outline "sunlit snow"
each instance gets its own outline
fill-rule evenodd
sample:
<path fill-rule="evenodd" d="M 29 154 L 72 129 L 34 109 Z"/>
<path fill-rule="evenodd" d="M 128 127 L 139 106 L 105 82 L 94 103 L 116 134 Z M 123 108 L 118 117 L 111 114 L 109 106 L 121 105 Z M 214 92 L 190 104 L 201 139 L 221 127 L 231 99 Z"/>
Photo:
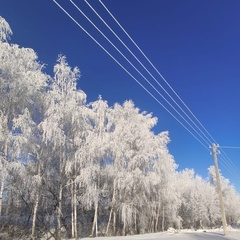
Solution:
<path fill-rule="evenodd" d="M 239 240 L 240 238 L 240 230 L 238 229 L 239 230 L 232 229 L 228 231 L 226 236 L 223 235 L 223 231 L 218 229 L 214 230 L 201 230 L 195 231 L 187 230 L 183 230 L 179 232 L 166 232 L 147 234 L 129 236 L 123 237 L 124 236 L 112 237 L 99 237 L 95 239 L 99 240 L 151 240 L 202 240 Z M 84 238 L 81 240 L 89 240 L 94 238 Z"/>

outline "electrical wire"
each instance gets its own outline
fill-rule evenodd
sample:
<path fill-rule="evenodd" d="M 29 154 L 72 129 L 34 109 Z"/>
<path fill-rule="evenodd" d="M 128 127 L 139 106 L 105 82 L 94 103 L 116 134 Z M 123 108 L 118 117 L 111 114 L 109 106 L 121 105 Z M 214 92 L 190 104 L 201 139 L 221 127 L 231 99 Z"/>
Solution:
<path fill-rule="evenodd" d="M 158 84 L 171 99 L 179 108 L 191 121 L 197 128 L 201 133 L 200 135 L 186 120 L 163 96 L 146 78 L 121 52 L 96 26 L 76 5 L 72 0 L 69 0 L 94 26 L 105 38 L 121 55 L 148 83 L 174 110 L 178 113 L 199 136 L 207 143 L 208 143 L 202 136 L 201 134 L 210 142 L 209 136 L 214 142 L 217 142 L 192 112 L 183 101 L 170 85 L 156 68 L 134 41 L 125 30 L 121 25 L 100 0 L 99 1 L 120 27 L 134 44 L 146 59 L 156 71 L 172 91 L 191 114 L 194 118 L 207 134 L 209 137 L 208 138 L 204 132 L 197 126 L 189 116 L 179 105 L 172 97 L 167 91 L 156 79 L 150 72 L 118 36 L 100 16 L 99 17 L 109 29 L 126 48 L 132 55 L 140 64 L 144 69 Z M 125 67 L 104 48 L 95 38 L 74 19 L 63 7 L 54 0 L 53 0 L 57 6 L 81 28 L 90 38 L 110 56 L 121 68 L 141 86 L 144 90 L 164 108 L 174 119 L 178 122 L 199 142 L 209 151 L 209 149 L 203 144 L 201 140 L 192 133 L 177 117 L 158 100 L 155 96 L 134 77 Z M 229 162 L 229 157 L 227 160 L 223 157 L 222 159 L 225 165 L 227 165 L 230 170 L 231 168 L 232 174 L 236 169 L 240 173 L 236 167 L 231 166 Z M 85 1 L 94 12 L 98 15 L 98 14 L 86 0 Z M 233 148 L 240 148 L 240 147 L 230 147 Z"/>
<path fill-rule="evenodd" d="M 124 66 L 105 49 L 90 33 L 80 24 L 59 4 L 56 0 L 53 0 L 53 1 L 61 10 L 85 32 L 95 43 L 111 57 L 118 65 L 142 87 L 146 92 L 162 106 L 171 116 L 187 130 L 201 145 L 209 151 L 208 147 L 202 143 L 203 142 L 191 132 L 177 117 L 160 102 L 154 95 L 137 80 Z"/>
<path fill-rule="evenodd" d="M 235 165 L 230 159 L 226 153 L 222 148 L 224 147 L 220 146 L 219 147 L 222 154 L 221 155 L 223 159 L 223 161 L 227 163 L 228 167 L 229 165 L 231 169 L 235 169 L 234 170 L 240 177 L 240 172 L 239 170 Z"/>
<path fill-rule="evenodd" d="M 122 40 L 115 32 L 104 20 L 98 13 L 87 1 L 88 0 L 84 0 L 91 9 L 105 25 L 114 35 L 121 43 L 130 53 L 144 69 L 153 79 L 161 88 L 167 95 L 177 106 L 184 114 L 195 126 L 203 135 L 209 142 L 207 144 L 211 143 L 211 141 L 205 134 L 189 116 L 168 92 L 159 82 L 144 65 L 136 56 L 127 46 Z M 113 18 L 117 21 L 112 15 L 111 13 L 110 13 Z M 187 122 L 182 116 L 181 117 Z M 71 0 L 70 0 L 71 2 L 73 1 Z M 128 34 L 127 35 L 130 37 Z M 164 99 L 166 102 L 165 98 Z M 125 30 L 124 31 L 125 33 Z M 145 57 L 145 54 L 144 55 Z M 162 78 L 162 75 L 161 76 Z"/>
<path fill-rule="evenodd" d="M 101 0 L 99 0 L 99 1 L 104 8 L 108 13 L 114 20 L 121 29 L 127 36 L 135 46 L 145 58 L 153 68 L 159 75 L 171 90 L 180 101 L 191 114 L 198 123 L 213 141 L 213 142 L 217 142 L 209 132 L 203 125 L 199 120 L 193 113 L 185 103 L 182 99 L 175 91 L 163 76 L 154 65 L 146 55 L 137 44 L 131 37 L 123 27 L 117 20 L 109 10 L 103 3 Z M 231 165 L 231 162 L 229 158 L 227 157 L 227 159 L 224 158 L 222 159 L 228 163 L 228 165 Z M 238 173 L 240 173 L 239 170 L 235 167 L 233 163 L 232 162 L 233 167 L 232 167 L 235 171 L 236 169 Z M 228 147 L 224 146 L 224 148 L 240 148 L 240 147 Z M 204 134 L 205 137 L 211 142 L 209 138 Z M 224 153 L 226 156 L 228 156 L 225 153 Z M 178 103 L 177 106 L 179 107 Z M 174 102 L 176 103 L 175 100 Z M 196 127 L 195 123 L 194 124 Z M 222 151 L 224 152 L 223 149 Z M 221 148 L 223 148 L 222 146 Z M 86 3 L 86 0 L 85 1 Z M 185 115 L 185 112 L 184 113 Z M 201 132 L 202 134 L 202 131 Z"/>
<path fill-rule="evenodd" d="M 233 175 L 231 176 L 235 176 L 236 179 L 240 179 L 240 171 L 238 169 L 230 159 L 221 147 L 222 146 L 216 145 L 217 148 L 221 150 L 218 150 L 219 158 L 218 156 L 219 162 L 219 163 L 223 165 L 226 169 L 226 170 Z"/>
<path fill-rule="evenodd" d="M 175 95 L 181 102 L 191 114 L 194 118 L 200 125 L 210 137 L 213 141 L 213 142 L 217 142 L 216 141 L 203 125 L 193 113 L 190 109 L 185 103 L 182 99 L 171 86 L 168 82 L 158 70 L 155 66 L 141 49 L 137 44 L 131 37 L 127 32 L 117 20 L 109 10 L 103 3 L 101 0 L 99 0 L 99 1 L 105 9 L 114 20 L 117 24 L 127 36 L 135 46 L 145 58 L 153 68 L 159 75 L 171 90 Z"/>
<path fill-rule="evenodd" d="M 222 157 L 223 155 L 223 161 L 227 162 L 230 167 L 231 165 L 231 169 L 232 167 L 237 173 L 238 171 L 239 176 L 240 175 L 240 171 L 239 170 L 235 165 L 230 159 L 226 153 L 221 149 L 222 154 L 223 153 Z"/>
<path fill-rule="evenodd" d="M 226 162 L 226 159 L 222 156 L 220 154 L 218 158 L 219 162 L 219 163 L 223 164 L 228 171 L 230 173 L 237 178 L 240 179 L 240 176 L 238 172 L 236 171 L 237 169 L 231 166 L 227 160 Z"/>
<path fill-rule="evenodd" d="M 239 171 L 230 160 L 226 154 L 226 153 L 221 150 L 220 152 L 218 149 L 216 153 L 219 155 L 218 160 L 219 164 L 220 164 L 230 173 L 232 177 L 236 179 L 238 182 L 240 178 L 240 176 Z M 220 148 L 220 146 L 218 145 L 216 145 L 216 148 Z M 222 155 L 223 152 L 225 156 Z M 227 157 L 228 159 L 225 158 Z"/>
<path fill-rule="evenodd" d="M 222 148 L 229 148 L 236 149 L 240 149 L 240 147 L 232 146 L 219 146 Z"/>
<path fill-rule="evenodd" d="M 209 144 L 202 135 L 200 135 L 198 131 L 192 126 L 180 112 L 166 99 L 153 85 L 135 66 L 112 42 L 88 17 L 86 15 L 72 0 L 70 0 L 70 1 L 79 12 L 87 19 L 102 36 L 114 47 L 117 51 L 137 72 L 156 92 L 160 95 L 175 112 L 191 127 L 202 139 L 207 145 Z M 181 109 L 188 117 L 191 121 L 192 121 L 188 115 Z M 161 88 L 164 89 L 165 92 L 167 92 L 163 87 Z M 175 103 L 180 107 L 176 102 Z M 146 69 L 144 65 L 144 69 Z M 122 42 L 121 39 L 120 41 Z M 152 74 L 151 76 L 153 77 Z M 86 0 L 85 2 L 87 2 Z"/>

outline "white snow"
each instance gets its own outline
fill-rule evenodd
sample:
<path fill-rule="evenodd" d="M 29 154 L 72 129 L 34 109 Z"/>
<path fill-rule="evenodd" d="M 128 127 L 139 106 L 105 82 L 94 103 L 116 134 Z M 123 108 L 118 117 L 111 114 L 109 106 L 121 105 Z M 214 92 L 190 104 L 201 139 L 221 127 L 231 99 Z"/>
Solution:
<path fill-rule="evenodd" d="M 178 232 L 172 233 L 174 232 L 165 232 L 157 233 L 145 234 L 129 236 L 107 237 L 99 237 L 94 239 L 97 240 L 240 240 L 240 228 L 239 230 L 235 229 L 228 230 L 227 235 L 225 236 L 223 235 L 223 231 L 219 229 L 215 229 L 217 230 L 200 230 L 196 231 L 190 230 L 182 230 Z M 81 240 L 93 240 L 93 238 L 84 238 Z"/>

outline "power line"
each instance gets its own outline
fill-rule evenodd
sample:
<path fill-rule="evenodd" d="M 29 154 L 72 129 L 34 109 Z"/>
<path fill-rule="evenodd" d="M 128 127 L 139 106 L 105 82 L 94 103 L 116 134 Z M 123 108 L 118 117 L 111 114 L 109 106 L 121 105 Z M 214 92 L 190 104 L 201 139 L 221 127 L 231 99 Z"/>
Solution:
<path fill-rule="evenodd" d="M 202 139 L 208 146 L 209 143 L 204 138 L 184 117 L 163 95 L 159 92 L 147 78 L 143 75 L 127 57 L 123 54 L 101 30 L 93 23 L 79 7 L 71 0 L 70 1 L 79 12 L 91 23 L 94 27 L 118 52 L 138 73 L 157 93 L 161 96 L 176 113 L 193 129 Z M 175 101 L 174 98 L 173 100 L 186 116 L 193 122 L 191 119 L 184 111 Z M 157 81 L 145 67 L 141 62 L 137 59 L 148 73 Z M 90 4 L 88 5 L 92 7 L 90 8 L 99 16 Z M 172 98 L 165 89 L 161 86 L 164 91 Z M 125 44 L 117 37 L 124 45 L 125 47 Z M 204 134 L 199 128 L 198 129 L 202 132 L 200 133 Z M 115 33 L 113 34 L 116 36 L 117 36 Z M 128 47 L 127 49 L 130 51 Z"/>
<path fill-rule="evenodd" d="M 226 169 L 227 169 L 229 173 L 237 179 L 239 180 L 240 179 L 240 175 L 237 168 L 233 167 L 229 162 L 230 161 L 226 161 L 226 160 L 223 156 L 219 155 L 219 163 L 223 165 L 225 168 Z"/>
<path fill-rule="evenodd" d="M 112 29 L 103 19 L 91 5 L 85 0 L 85 1 L 87 4 L 91 9 L 107 27 L 121 43 L 131 54 L 138 62 L 144 69 L 154 80 L 162 89 L 171 99 L 178 107 L 188 118 L 197 128 L 203 135 L 203 136 L 209 140 L 209 142 L 207 142 L 197 131 L 182 115 L 182 114 L 178 112 L 175 107 L 174 108 L 170 102 L 154 87 L 137 69 L 137 71 L 150 85 L 169 105 L 173 108 L 175 112 L 177 112 L 180 117 L 199 135 L 205 142 L 205 143 L 209 144 L 210 141 L 211 142 L 198 126 L 197 126 L 185 111 L 179 105 L 172 97 L 167 91 L 157 80 L 144 65 L 136 56 L 126 45 Z M 136 70 L 135 66 L 134 69 Z M 71 0 L 70 0 L 71 2 L 73 1 Z"/>
<path fill-rule="evenodd" d="M 220 150 L 221 150 L 219 156 L 219 161 L 220 159 L 219 163 L 224 166 L 231 175 L 238 181 L 240 180 L 240 172 L 239 170 L 230 159 L 228 156 L 221 147 L 222 146 L 219 146 Z"/>
<path fill-rule="evenodd" d="M 226 153 L 222 148 L 222 146 L 219 146 L 220 149 L 222 154 L 221 157 L 222 155 L 224 159 L 222 160 L 228 163 L 227 164 L 231 166 L 235 171 L 236 169 L 236 173 L 237 171 L 240 176 L 240 172 L 233 162 L 232 162 Z"/>
<path fill-rule="evenodd" d="M 204 130 L 213 141 L 213 142 L 217 142 L 216 141 L 213 137 L 207 130 L 199 120 L 188 107 L 178 94 L 177 94 L 171 86 L 163 76 L 149 59 L 141 49 L 131 37 L 123 27 L 117 20 L 109 10 L 103 3 L 101 0 L 99 0 L 99 1 L 105 9 L 114 20 L 117 24 L 127 36 L 135 46 L 141 53 L 150 64 L 153 68 L 159 75 L 171 90 L 177 97 L 185 107 L 191 114 L 194 118 Z M 228 156 L 226 161 L 224 157 L 224 160 L 229 164 L 231 164 L 231 162 Z M 205 137 L 211 142 L 209 138 L 204 134 Z M 237 170 L 240 173 L 238 169 L 232 164 L 234 166 L 233 168 Z M 233 148 L 240 148 L 240 147 L 230 147 Z M 179 107 L 178 103 L 177 106 Z M 195 122 L 194 125 L 196 126 Z M 174 102 L 176 103 L 175 100 Z M 202 132 L 201 129 L 200 131 Z M 222 151 L 224 152 L 223 149 Z M 225 153 L 224 154 L 227 156 Z M 226 146 L 225 148 L 227 148 Z M 229 146 L 228 148 L 230 148 Z M 185 112 L 184 113 L 185 115 Z"/>
<path fill-rule="evenodd" d="M 219 146 L 222 148 L 227 148 L 236 149 L 240 149 L 240 147 L 234 146 Z"/>
<path fill-rule="evenodd" d="M 160 102 L 153 94 L 136 79 L 123 65 L 106 50 L 91 34 L 68 13 L 56 0 L 53 0 L 53 1 L 65 14 L 81 28 L 96 44 L 101 48 L 126 72 L 143 88 L 146 92 L 162 106 L 170 115 L 194 137 L 201 145 L 209 151 L 208 147 L 202 143 L 203 142 L 191 132 L 177 117 Z"/>
<path fill-rule="evenodd" d="M 222 150 L 220 146 L 221 152 L 224 154 L 222 155 L 224 159 L 223 160 L 229 164 L 235 171 L 236 169 L 236 173 L 237 171 L 240 176 L 240 171 L 239 170 L 230 159 L 226 153 L 225 153 L 223 149 Z"/>
<path fill-rule="evenodd" d="M 219 156 L 220 163 L 226 168 L 228 172 L 232 174 L 232 175 L 236 177 L 236 179 L 240 179 L 240 171 L 238 169 L 230 159 L 221 147 L 217 143 L 216 147 L 220 149 L 218 152 Z"/>
<path fill-rule="evenodd" d="M 148 83 L 178 114 L 178 115 L 182 117 L 195 132 L 207 143 L 207 141 L 203 138 L 201 134 L 206 138 L 210 143 L 211 141 L 206 135 L 195 123 L 176 101 L 172 97 L 162 85 L 158 83 L 156 79 L 144 65 L 132 52 L 118 36 L 109 26 L 99 15 L 99 17 L 111 31 L 118 39 L 127 49 L 147 72 L 158 84 L 171 99 L 179 108 L 191 121 L 197 128 L 201 133 L 197 132 L 194 127 L 190 124 L 188 122 L 163 96 L 145 77 L 125 56 L 98 28 L 94 25 L 97 30 L 102 34 L 121 55 Z M 168 109 L 144 86 L 112 55 L 85 29 L 59 4 L 54 0 L 53 0 L 58 6 L 63 11 L 87 34 L 90 38 L 110 56 L 121 68 L 141 86 L 144 90 L 164 108 L 174 119 L 178 122 L 199 142 L 209 151 L 209 149 L 203 144 L 201 140 L 197 137 Z M 211 135 L 196 117 L 174 90 L 168 83 L 161 74 L 132 39 L 129 35 L 115 18 L 101 1 L 99 1 L 109 13 L 117 23 L 127 35 L 146 59 L 152 66 L 157 72 L 164 81 L 181 102 L 191 114 L 198 123 L 213 141 L 216 142 L 214 138 Z M 72 0 L 69 1 L 82 12 L 89 21 L 93 24 L 91 20 L 74 4 Z M 97 14 L 97 12 L 91 7 L 90 8 Z M 91 6 L 87 1 L 85 0 L 86 3 Z M 229 160 L 224 160 L 227 161 Z"/>
<path fill-rule="evenodd" d="M 127 36 L 132 42 L 136 47 L 149 63 L 153 68 L 159 75 L 171 90 L 177 97 L 186 108 L 191 114 L 194 118 L 200 125 L 210 137 L 213 141 L 213 142 L 217 142 L 216 141 L 203 125 L 188 107 L 182 99 L 175 91 L 163 76 L 158 70 L 155 66 L 141 49 L 137 44 L 131 37 L 127 32 L 117 20 L 109 10 L 103 3 L 101 0 L 99 0 L 99 1 L 105 9 L 114 20 L 117 24 Z"/>
<path fill-rule="evenodd" d="M 182 108 L 173 98 L 168 92 L 159 82 L 151 73 L 145 66 L 136 56 L 127 46 L 122 40 L 115 32 L 104 20 L 98 13 L 87 1 L 88 0 L 84 0 L 91 9 L 105 25 L 114 35 L 121 43 L 131 54 L 138 62 L 144 69 L 154 80 L 161 88 L 167 95 L 187 117 L 203 135 L 209 142 L 207 142 L 204 140 L 207 144 L 211 143 L 211 141 L 205 134 L 189 116 Z M 179 114 L 171 104 L 161 95 L 164 99 L 185 121 L 190 125 L 181 114 Z M 107 10 L 112 17 L 113 17 L 115 21 L 117 21 L 109 11 Z M 104 7 L 106 6 L 100 1 Z M 161 74 L 160 74 L 162 78 L 163 78 Z M 70 0 L 71 2 L 73 1 L 71 0 Z M 143 54 L 144 56 L 146 55 L 144 54 Z M 195 130 L 194 130 L 195 132 L 197 131 Z M 202 137 L 201 137 L 202 139 L 204 138 Z M 128 34 L 127 35 L 130 37 Z M 191 127 L 193 128 L 192 125 Z M 125 33 L 125 30 L 124 31 Z M 152 84 L 151 85 L 152 87 Z"/>

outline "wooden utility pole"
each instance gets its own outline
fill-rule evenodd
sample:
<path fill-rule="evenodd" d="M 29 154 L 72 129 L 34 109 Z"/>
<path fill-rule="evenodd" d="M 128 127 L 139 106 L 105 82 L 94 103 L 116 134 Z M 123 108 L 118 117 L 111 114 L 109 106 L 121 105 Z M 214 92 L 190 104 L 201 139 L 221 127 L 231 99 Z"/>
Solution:
<path fill-rule="evenodd" d="M 217 188 L 219 196 L 220 208 L 221 212 L 221 216 L 222 220 L 223 228 L 224 235 L 228 234 L 227 233 L 227 226 L 225 213 L 223 199 L 221 187 L 219 172 L 218 166 L 217 155 L 217 146 L 214 144 L 212 144 L 212 150 L 214 161 L 215 170 L 216 176 Z"/>

